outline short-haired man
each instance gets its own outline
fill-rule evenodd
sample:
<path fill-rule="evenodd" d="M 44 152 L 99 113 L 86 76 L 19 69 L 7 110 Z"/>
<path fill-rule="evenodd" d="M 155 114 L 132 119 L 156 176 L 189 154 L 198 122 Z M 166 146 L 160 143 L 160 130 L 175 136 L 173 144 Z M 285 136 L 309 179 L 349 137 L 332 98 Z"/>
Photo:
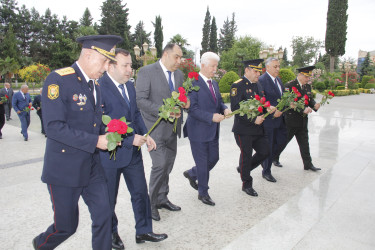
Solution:
<path fill-rule="evenodd" d="M 182 71 L 178 69 L 180 65 L 182 56 L 182 50 L 177 44 L 167 44 L 163 51 L 161 59 L 153 64 L 142 67 L 139 71 L 136 83 L 136 94 L 137 104 L 140 110 L 147 128 L 150 129 L 159 117 L 159 109 L 163 104 L 163 99 L 171 97 L 171 93 L 181 87 L 184 81 L 184 77 Z M 164 208 L 171 211 L 180 211 L 181 207 L 175 205 L 168 200 L 169 186 L 169 175 L 172 171 L 177 152 L 177 134 L 180 138 L 181 132 L 182 113 L 170 115 L 178 118 L 176 132 L 174 132 L 174 123 L 168 121 L 162 120 L 156 128 L 151 133 L 157 145 L 157 149 L 150 152 L 152 163 L 152 167 L 149 184 L 149 190 L 152 214 L 152 219 L 159 221 L 160 217 L 158 209 Z M 189 100 L 184 108 L 189 108 L 190 103 Z"/>
<path fill-rule="evenodd" d="M 36 111 L 36 112 L 40 119 L 41 123 L 41 133 L 45 135 L 46 137 L 45 129 L 44 129 L 42 113 L 41 104 L 42 88 L 40 90 L 40 94 L 34 97 L 34 99 L 32 104 Z"/>
<path fill-rule="evenodd" d="M 304 98 L 306 101 L 305 94 L 307 97 L 308 104 L 305 105 L 305 109 L 300 111 L 295 111 L 291 109 L 285 112 L 285 120 L 288 132 L 287 142 L 286 146 L 292 139 L 295 135 L 299 148 L 305 170 L 310 170 L 314 171 L 321 170 L 321 168 L 316 168 L 312 163 L 312 159 L 310 153 L 309 147 L 308 126 L 308 114 L 312 112 L 312 110 L 317 111 L 320 107 L 320 103 L 316 103 L 314 99 L 312 94 L 311 87 L 308 83 L 310 79 L 313 69 L 315 69 L 315 66 L 308 66 L 297 69 L 298 73 L 299 72 L 296 79 L 292 81 L 287 83 L 285 86 L 286 91 L 294 91 L 291 89 L 295 88 L 302 94 L 298 99 Z"/>
<path fill-rule="evenodd" d="M 218 63 L 220 59 L 218 55 L 212 52 L 205 52 L 201 58 L 201 68 L 198 80 L 193 82 L 193 86 L 199 86 L 199 91 L 193 91 L 189 94 L 190 104 L 190 108 L 188 112 L 188 117 L 184 129 L 184 136 L 189 138 L 192 152 L 195 163 L 194 167 L 184 172 L 184 176 L 189 179 L 190 184 L 194 189 L 198 189 L 198 199 L 208 205 L 214 206 L 215 202 L 211 198 L 208 193 L 208 189 L 209 173 L 219 160 L 219 139 L 220 123 L 225 117 L 231 113 L 227 106 L 223 102 L 219 89 L 218 83 L 212 79 L 218 67 Z M 195 183 L 198 179 L 198 184 Z"/>
<path fill-rule="evenodd" d="M 272 182 L 276 182 L 276 180 L 272 175 L 271 170 L 272 162 L 276 155 L 278 155 L 280 151 L 284 146 L 286 144 L 287 132 L 283 116 L 281 111 L 276 111 L 271 115 L 267 117 L 263 123 L 265 134 L 269 144 L 270 154 L 267 159 L 263 162 L 262 167 L 263 167 L 262 176 L 268 181 Z M 265 61 L 266 69 L 266 73 L 265 73 L 259 77 L 259 82 L 262 86 L 266 99 L 270 102 L 271 106 L 276 106 L 278 103 L 277 99 L 280 99 L 285 89 L 279 76 L 280 67 L 280 63 L 278 59 L 270 57 Z M 276 162 L 275 165 L 281 167 L 283 166 L 278 162 Z"/>
<path fill-rule="evenodd" d="M 241 151 L 239 162 L 239 166 L 236 170 L 241 173 L 242 186 L 242 190 L 247 194 L 251 196 L 259 196 L 253 188 L 253 179 L 250 172 L 268 157 L 269 153 L 268 141 L 265 137 L 263 125 L 264 118 L 262 114 L 253 119 L 248 119 L 247 116 L 241 116 L 237 114 L 234 119 L 234 124 L 232 130 L 237 144 Z M 261 64 L 264 59 L 256 59 L 243 62 L 245 66 L 245 73 L 243 77 L 231 85 L 231 108 L 233 112 L 240 107 L 239 103 L 244 100 L 252 99 L 257 95 L 263 97 L 264 93 L 259 84 L 257 84 L 260 73 L 262 69 Z M 256 152 L 253 156 L 253 148 Z"/>
<path fill-rule="evenodd" d="M 12 105 L 14 109 L 18 115 L 19 118 L 21 123 L 21 132 L 24 138 L 24 141 L 28 141 L 28 134 L 27 130 L 30 124 L 30 110 L 25 110 L 32 105 L 31 99 L 29 94 L 28 91 L 29 90 L 27 85 L 22 85 L 20 91 L 14 94 L 12 102 Z"/>
<path fill-rule="evenodd" d="M 100 129 L 102 121 L 102 111 L 100 90 L 96 80 L 108 69 L 109 60 L 115 60 L 113 49 L 115 45 L 123 40 L 120 36 L 109 35 L 79 37 L 77 41 L 82 44 L 82 50 L 79 59 L 72 66 L 51 72 L 44 82 L 42 101 L 42 111 L 47 138 L 42 177 L 42 181 L 46 183 L 51 199 L 54 216 L 54 223 L 44 232 L 33 239 L 33 247 L 37 249 L 53 249 L 74 234 L 78 226 L 79 212 L 78 202 L 81 196 L 88 207 L 92 222 L 92 249 L 97 250 L 111 250 L 111 241 L 112 211 L 110 207 L 108 189 L 99 156 L 99 149 L 106 150 L 108 142 L 105 135 L 100 135 Z"/>
<path fill-rule="evenodd" d="M 3 96 L 8 96 L 8 100 L 3 104 L 4 106 L 6 118 L 7 121 L 11 120 L 11 116 L 12 102 L 14 92 L 12 88 L 10 83 L 6 81 L 4 84 L 4 88 L 1 89 L 0 92 Z"/>
<path fill-rule="evenodd" d="M 156 145 L 153 139 L 149 136 L 145 137 L 147 131 L 140 112 L 136 103 L 135 90 L 133 82 L 129 80 L 132 73 L 132 59 L 130 53 L 118 47 L 115 51 L 115 57 L 116 61 L 111 61 L 109 65 L 108 70 L 99 81 L 102 96 L 103 114 L 110 116 L 113 119 L 119 119 L 124 116 L 130 127 L 134 128 L 134 133 L 126 136 L 122 141 L 121 145 L 116 150 L 116 160 L 110 158 L 110 153 L 107 151 L 100 151 L 100 158 L 107 178 L 107 182 L 112 213 L 112 249 L 126 249 L 118 233 L 118 222 L 115 210 L 120 179 L 122 174 L 131 195 L 131 200 L 134 213 L 136 233 L 136 242 L 141 243 L 147 241 L 161 241 L 167 238 L 167 234 L 153 234 L 152 227 L 151 210 L 144 170 L 142 154 L 138 148 L 147 142 L 148 150 L 150 151 L 155 149 Z"/>

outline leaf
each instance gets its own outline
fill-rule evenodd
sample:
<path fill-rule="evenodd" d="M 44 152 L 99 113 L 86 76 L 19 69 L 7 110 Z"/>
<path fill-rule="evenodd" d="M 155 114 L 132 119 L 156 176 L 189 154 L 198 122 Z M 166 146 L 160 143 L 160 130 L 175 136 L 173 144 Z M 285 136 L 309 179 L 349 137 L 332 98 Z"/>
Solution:
<path fill-rule="evenodd" d="M 112 142 L 108 142 L 107 147 L 108 147 L 108 151 L 112 151 L 116 149 L 117 144 L 118 143 L 114 142 L 110 141 Z"/>
<path fill-rule="evenodd" d="M 121 117 L 119 120 L 126 123 L 126 118 L 125 117 Z"/>
<path fill-rule="evenodd" d="M 108 131 L 108 127 L 106 127 L 105 130 L 106 133 Z"/>
<path fill-rule="evenodd" d="M 109 125 L 107 124 L 111 121 L 111 117 L 107 115 L 102 115 L 102 121 L 105 125 Z"/>
<path fill-rule="evenodd" d="M 173 122 L 175 118 L 171 117 L 170 117 L 167 119 L 171 122 Z"/>
<path fill-rule="evenodd" d="M 132 128 L 128 126 L 127 133 L 132 133 L 134 131 L 133 128 Z"/>
<path fill-rule="evenodd" d="M 116 132 L 115 134 L 114 132 L 114 138 L 116 142 L 121 142 L 122 140 L 122 136 Z"/>
<path fill-rule="evenodd" d="M 115 142 L 116 141 L 115 134 L 116 133 L 109 133 L 106 137 L 109 142 Z"/>

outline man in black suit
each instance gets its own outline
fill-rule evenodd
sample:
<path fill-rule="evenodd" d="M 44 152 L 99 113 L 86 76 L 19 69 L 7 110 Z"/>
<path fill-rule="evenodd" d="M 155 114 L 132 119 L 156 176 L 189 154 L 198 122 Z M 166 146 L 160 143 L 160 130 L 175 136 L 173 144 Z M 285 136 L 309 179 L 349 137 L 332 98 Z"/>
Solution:
<path fill-rule="evenodd" d="M 45 135 L 46 135 L 45 132 L 43 124 L 42 113 L 41 104 L 42 88 L 40 90 L 40 95 L 35 96 L 34 100 L 33 101 L 32 106 L 35 108 L 36 112 L 40 119 L 41 123 L 41 133 Z"/>
<path fill-rule="evenodd" d="M 136 103 L 136 96 L 134 84 L 129 79 L 132 73 L 132 60 L 129 52 L 122 49 L 116 49 L 115 54 L 116 62 L 114 61 L 109 64 L 108 71 L 99 81 L 102 97 L 103 114 L 110 116 L 113 119 L 119 119 L 124 116 L 130 127 L 134 129 L 134 132 L 125 136 L 122 141 L 121 146 L 117 147 L 116 152 L 116 159 L 110 159 L 110 153 L 107 151 L 100 151 L 100 158 L 106 175 L 110 201 L 112 212 L 112 249 L 126 249 L 118 233 L 118 222 L 115 210 L 120 179 L 122 174 L 131 195 L 131 199 L 136 225 L 136 243 L 142 243 L 146 241 L 158 242 L 167 238 L 167 234 L 153 234 L 152 227 L 151 208 L 148 193 L 141 150 L 137 148 L 147 142 L 148 150 L 150 151 L 156 149 L 156 144 L 150 136 L 145 137 L 147 130 L 139 110 Z M 102 129 L 106 128 L 103 125 Z"/>
<path fill-rule="evenodd" d="M 11 118 L 12 100 L 14 92 L 12 88 L 11 89 L 11 85 L 9 82 L 5 82 L 4 85 L 4 89 L 3 87 L 0 91 L 0 94 L 7 95 L 8 97 L 8 101 L 4 103 L 5 115 L 6 115 L 6 119 L 8 122 Z"/>
<path fill-rule="evenodd" d="M 48 227 L 46 231 L 38 235 L 32 242 L 34 249 L 54 249 L 76 232 L 79 219 L 79 209 L 78 202 L 81 196 L 88 207 L 92 222 L 92 249 L 97 250 L 108 250 L 112 249 L 111 238 L 111 225 L 112 211 L 110 207 L 108 190 L 104 173 L 99 156 L 99 149 L 106 150 L 108 141 L 105 135 L 100 135 L 100 126 L 102 122 L 102 111 L 100 90 L 97 81 L 108 68 L 109 60 L 114 60 L 114 46 L 123 40 L 120 36 L 109 35 L 79 37 L 77 41 L 82 44 L 82 50 L 78 60 L 72 66 L 51 72 L 44 82 L 42 101 L 42 109 L 45 129 L 47 134 L 46 149 L 42 177 L 42 181 L 47 184 L 52 204 L 54 222 Z"/>
<path fill-rule="evenodd" d="M 0 139 L 2 139 L 2 133 L 1 131 L 5 123 L 5 117 L 4 102 L 0 100 Z M 4 93 L 0 93 L 0 98 L 4 97 L 6 96 L 2 94 Z"/>

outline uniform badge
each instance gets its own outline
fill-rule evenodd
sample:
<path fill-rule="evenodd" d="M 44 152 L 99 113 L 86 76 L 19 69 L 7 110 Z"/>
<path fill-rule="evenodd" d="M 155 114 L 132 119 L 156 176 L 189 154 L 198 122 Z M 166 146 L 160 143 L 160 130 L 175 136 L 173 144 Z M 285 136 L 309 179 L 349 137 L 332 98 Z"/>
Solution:
<path fill-rule="evenodd" d="M 95 81 L 95 85 L 100 86 L 100 85 L 97 81 L 96 79 Z"/>
<path fill-rule="evenodd" d="M 250 90 L 246 89 L 246 93 L 249 93 L 249 91 Z"/>
<path fill-rule="evenodd" d="M 78 76 L 78 80 L 81 81 L 81 78 L 79 77 Z"/>
<path fill-rule="evenodd" d="M 59 94 L 59 86 L 55 84 L 52 84 L 48 86 L 48 95 L 47 95 L 49 99 L 53 100 L 57 98 L 58 98 Z"/>
<path fill-rule="evenodd" d="M 231 96 L 236 96 L 237 94 L 237 88 L 232 88 L 231 92 Z"/>
<path fill-rule="evenodd" d="M 249 93 L 252 93 L 252 90 L 250 88 Z"/>
<path fill-rule="evenodd" d="M 76 104 L 79 106 L 87 105 L 86 104 L 87 98 L 85 94 L 84 95 L 80 94 L 79 97 L 80 102 Z"/>
<path fill-rule="evenodd" d="M 75 94 L 73 96 L 73 101 L 77 101 L 78 100 L 78 96 L 79 95 Z"/>

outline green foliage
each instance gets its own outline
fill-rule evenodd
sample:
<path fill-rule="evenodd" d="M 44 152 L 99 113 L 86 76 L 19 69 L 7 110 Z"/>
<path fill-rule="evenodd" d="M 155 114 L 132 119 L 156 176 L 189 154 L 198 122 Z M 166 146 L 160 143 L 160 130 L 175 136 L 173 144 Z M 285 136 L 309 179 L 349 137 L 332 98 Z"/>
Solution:
<path fill-rule="evenodd" d="M 150 35 L 151 37 L 151 32 L 147 33 L 145 30 L 143 21 L 138 21 L 140 22 L 136 25 L 134 34 L 132 34 L 131 38 L 134 45 L 138 45 L 141 50 L 143 50 L 143 48 L 142 46 L 145 42 L 150 45 L 151 44 Z M 143 53 L 145 53 L 144 50 Z"/>
<path fill-rule="evenodd" d="M 209 51 L 209 47 L 210 29 L 210 24 L 211 18 L 208 6 L 207 8 L 206 15 L 205 14 L 204 24 L 202 30 L 202 40 L 201 44 L 202 50 L 200 51 L 200 55 L 204 54 L 205 52 Z"/>
<path fill-rule="evenodd" d="M 19 70 L 19 74 L 21 78 L 30 83 L 39 83 L 43 82 L 48 75 L 51 71 L 49 67 L 47 65 L 39 64 L 34 64 L 29 66 L 28 66 Z"/>
<path fill-rule="evenodd" d="M 292 70 L 285 68 L 281 69 L 280 70 L 279 75 L 281 79 L 284 84 L 290 81 L 295 79 L 296 77 L 296 76 L 293 72 Z"/>
<path fill-rule="evenodd" d="M 0 75 L 5 75 L 5 80 L 9 82 L 11 81 L 11 78 L 12 74 L 16 73 L 20 67 L 20 66 L 16 60 L 13 58 L 7 57 L 4 59 L 0 59 Z"/>
<path fill-rule="evenodd" d="M 219 88 L 221 93 L 229 93 L 230 91 L 231 85 L 240 78 L 235 72 L 231 71 L 229 71 L 222 77 L 219 83 Z"/>
<path fill-rule="evenodd" d="M 342 85 L 338 86 L 335 88 L 338 90 L 344 90 L 345 88 L 345 86 L 340 86 Z"/>
<path fill-rule="evenodd" d="M 233 46 L 235 39 L 235 33 L 237 30 L 237 26 L 235 20 L 235 13 L 232 13 L 232 19 L 230 22 L 228 16 L 227 18 L 224 22 L 223 27 L 220 31 L 218 43 L 219 51 L 221 52 L 229 50 Z"/>
<path fill-rule="evenodd" d="M 281 65 L 279 65 L 283 68 L 288 67 L 290 63 L 288 60 L 287 55 L 288 53 L 287 48 L 284 48 L 283 57 L 281 61 Z"/>
<path fill-rule="evenodd" d="M 212 20 L 210 32 L 209 50 L 210 51 L 216 53 L 218 52 L 217 33 L 217 29 L 215 17 L 213 17 Z"/>
<path fill-rule="evenodd" d="M 325 49 L 328 55 L 330 55 L 331 64 L 330 67 L 330 72 L 333 72 L 334 68 L 334 63 L 335 57 L 345 55 L 345 48 L 347 37 L 346 39 L 347 31 L 347 23 L 348 17 L 347 13 L 348 5 L 348 0 L 329 0 L 327 16 L 327 25 L 325 41 Z"/>
<path fill-rule="evenodd" d="M 250 36 L 241 37 L 236 39 L 232 47 L 228 51 L 224 51 L 221 56 L 220 64 L 220 68 L 224 69 L 227 71 L 235 71 L 242 72 L 244 67 L 242 61 L 246 60 L 259 58 L 259 54 L 260 50 L 263 45 L 263 43 L 259 40 Z"/>
<path fill-rule="evenodd" d="M 163 27 L 161 23 L 162 21 L 162 17 L 161 19 L 160 15 L 155 17 L 155 24 L 153 21 L 152 23 L 154 27 L 154 36 L 155 46 L 157 50 L 157 58 L 161 58 L 162 54 L 163 46 L 163 39 L 164 41 L 163 32 Z"/>
<path fill-rule="evenodd" d="M 195 64 L 191 58 L 189 58 L 187 59 L 182 61 L 179 68 L 184 74 L 184 78 L 187 79 L 188 77 L 189 72 L 199 72 L 199 69 Z"/>
<path fill-rule="evenodd" d="M 10 24 L 6 33 L 5 36 L 0 44 L 0 56 L 1 58 L 5 58 L 8 57 L 13 58 L 18 61 L 19 56 L 19 52 L 17 46 L 18 41 L 17 41 L 13 30 L 13 26 L 14 25 Z"/>
<path fill-rule="evenodd" d="M 93 19 L 90 12 L 88 8 L 86 8 L 82 17 L 80 20 L 80 25 L 83 26 L 92 26 L 92 23 Z"/>
<path fill-rule="evenodd" d="M 170 40 L 169 43 L 174 43 L 178 45 L 181 49 L 183 53 L 183 57 L 187 59 L 188 49 L 185 47 L 190 45 L 186 39 L 179 34 L 175 34 Z"/>
<path fill-rule="evenodd" d="M 293 50 L 292 56 L 293 60 L 293 64 L 300 67 L 306 66 L 312 63 L 313 59 L 317 58 L 317 54 L 319 50 L 322 46 L 322 42 L 318 40 L 316 40 L 312 37 L 302 37 L 296 36 L 298 37 L 293 37 L 291 46 Z"/>
<path fill-rule="evenodd" d="M 326 86 L 324 82 L 317 82 L 314 84 L 314 88 L 318 90 L 320 92 L 321 92 L 326 89 Z"/>
<path fill-rule="evenodd" d="M 370 53 L 367 53 L 366 57 L 365 58 L 365 59 L 361 65 L 360 71 L 360 75 L 362 79 L 365 75 L 371 75 L 369 74 L 371 71 L 371 66 L 370 57 Z"/>
<path fill-rule="evenodd" d="M 362 77 L 361 86 L 364 87 L 365 87 L 366 84 L 372 79 L 374 79 L 374 77 L 369 75 L 365 75 Z"/>
<path fill-rule="evenodd" d="M 375 88 L 375 83 L 367 83 L 364 88 L 366 89 L 370 89 Z"/>
<path fill-rule="evenodd" d="M 230 93 L 221 93 L 222 99 L 224 103 L 230 103 Z"/>
<path fill-rule="evenodd" d="M 122 36 L 125 32 L 129 32 L 131 27 L 128 23 L 128 18 L 129 12 L 128 14 L 129 9 L 126 7 L 127 3 L 123 5 L 121 0 L 106 0 L 102 3 L 101 10 L 101 17 L 99 29 L 99 34 L 109 34 Z"/>

